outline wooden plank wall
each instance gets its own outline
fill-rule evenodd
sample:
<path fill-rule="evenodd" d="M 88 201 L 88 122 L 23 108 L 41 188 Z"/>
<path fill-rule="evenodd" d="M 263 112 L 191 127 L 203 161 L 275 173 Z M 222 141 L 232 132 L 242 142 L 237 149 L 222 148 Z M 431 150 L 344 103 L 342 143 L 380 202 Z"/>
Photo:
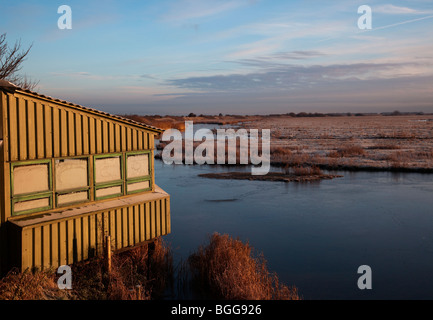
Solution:
<path fill-rule="evenodd" d="M 160 236 L 166 235 L 171 232 L 170 217 L 170 197 L 162 197 L 161 199 L 111 210 L 82 215 L 63 220 L 29 226 L 22 229 L 20 234 L 22 247 L 21 267 L 22 271 L 28 268 L 48 269 L 70 264 L 103 254 L 103 247 L 105 235 L 111 235 L 111 246 L 114 251 L 133 246 Z"/>
<path fill-rule="evenodd" d="M 7 93 L 3 105 L 3 112 L 5 128 L 4 146 L 5 150 L 5 162 L 17 161 L 97 154 L 153 149 L 154 137 L 152 133 L 143 129 L 101 116 L 72 108 L 58 103 L 47 101 L 17 93 L 13 94 Z"/>

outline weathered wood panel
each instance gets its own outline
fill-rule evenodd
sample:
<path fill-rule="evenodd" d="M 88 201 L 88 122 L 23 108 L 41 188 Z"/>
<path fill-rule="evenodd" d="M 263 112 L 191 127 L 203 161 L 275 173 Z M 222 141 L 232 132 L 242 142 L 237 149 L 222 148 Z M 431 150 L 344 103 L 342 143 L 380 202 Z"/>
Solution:
<path fill-rule="evenodd" d="M 169 195 L 161 198 L 143 203 L 133 204 L 117 209 L 105 210 L 82 215 L 73 216 L 60 221 L 56 220 L 50 222 L 38 223 L 20 228 L 19 235 L 22 239 L 10 239 L 22 244 L 20 266 L 23 271 L 28 268 L 49 269 L 87 259 L 95 255 L 102 255 L 105 236 L 110 235 L 114 251 L 135 246 L 139 244 L 170 233 L 170 224 Z"/>
<path fill-rule="evenodd" d="M 8 93 L 3 108 L 4 119 L 7 119 L 5 141 L 7 145 L 5 149 L 6 161 L 20 161 L 38 159 L 46 159 L 52 157 L 69 157 L 83 155 L 109 153 L 144 150 L 152 147 L 153 134 L 151 131 L 111 119 L 71 108 L 55 101 L 47 101 L 17 93 L 13 94 Z"/>

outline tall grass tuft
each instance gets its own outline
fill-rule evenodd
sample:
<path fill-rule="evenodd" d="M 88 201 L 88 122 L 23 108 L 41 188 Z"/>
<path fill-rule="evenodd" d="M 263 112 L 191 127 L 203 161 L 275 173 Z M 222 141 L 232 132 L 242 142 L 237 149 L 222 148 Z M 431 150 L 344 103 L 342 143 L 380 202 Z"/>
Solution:
<path fill-rule="evenodd" d="M 59 289 L 53 272 L 38 272 L 34 273 L 28 270 L 22 273 L 15 270 L 13 270 L 0 280 L 0 300 L 50 300 L 55 299 L 55 300 L 68 298 L 68 292 Z"/>
<path fill-rule="evenodd" d="M 218 299 L 245 300 L 300 300 L 296 287 L 289 287 L 280 283 L 276 274 L 271 273 L 267 270 L 266 261 L 262 254 L 255 256 L 253 248 L 247 243 L 245 244 L 238 240 L 233 239 L 227 235 L 221 235 L 217 233 L 210 236 L 210 241 L 208 245 L 199 247 L 196 253 L 192 254 L 189 259 L 189 263 L 195 279 L 200 286 L 210 291 L 213 296 Z"/>

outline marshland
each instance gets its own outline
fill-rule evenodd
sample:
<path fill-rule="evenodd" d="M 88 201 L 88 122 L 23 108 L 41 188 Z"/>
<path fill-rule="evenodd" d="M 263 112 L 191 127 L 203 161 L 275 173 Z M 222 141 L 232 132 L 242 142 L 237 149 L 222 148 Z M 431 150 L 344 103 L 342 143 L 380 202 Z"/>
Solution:
<path fill-rule="evenodd" d="M 178 119 L 178 124 L 186 119 L 196 121 L 211 129 L 224 127 L 239 128 L 271 129 L 271 170 L 268 175 L 252 180 L 249 166 L 207 165 L 168 165 L 156 159 L 157 181 L 173 194 L 173 224 L 177 229 L 166 238 L 172 243 L 174 256 L 181 260 L 195 250 L 197 243 L 202 243 L 207 235 L 217 231 L 247 241 L 267 258 L 269 269 L 277 273 L 281 282 L 296 287 L 304 299 L 425 299 L 431 298 L 432 277 L 433 227 L 431 215 L 433 184 L 432 173 L 433 165 L 433 116 L 421 114 L 399 115 L 358 115 L 304 116 L 283 115 L 267 116 L 220 116 L 186 117 Z M 362 291 L 356 286 L 358 266 L 370 265 L 374 275 L 374 290 Z M 305 179 L 315 175 L 331 175 L 334 179 Z M 271 178 L 275 176 L 299 178 L 287 181 Z"/>
<path fill-rule="evenodd" d="M 199 298 L 246 299 L 431 299 L 433 282 L 431 255 L 433 251 L 433 226 L 431 214 L 433 185 L 432 173 L 433 165 L 433 115 L 407 115 L 309 116 L 277 115 L 263 116 L 130 117 L 159 127 L 183 129 L 184 120 L 191 120 L 198 124 L 197 128 L 271 129 L 271 169 L 268 175 L 252 179 L 250 165 L 167 165 L 157 155 L 155 161 L 156 183 L 172 195 L 172 233 L 156 244 L 155 255 L 151 258 L 145 246 L 114 257 L 112 274 L 105 273 L 98 261 L 84 263 L 74 267 L 84 280 L 68 293 L 56 289 L 54 274 L 18 275 L 12 273 L 0 283 L 3 299 L 195 299 Z M 359 290 L 357 268 L 368 264 L 373 270 L 373 290 Z M 43 283 L 36 292 L 20 290 L 36 282 Z M 161 143 L 155 153 L 159 153 L 166 144 Z"/>

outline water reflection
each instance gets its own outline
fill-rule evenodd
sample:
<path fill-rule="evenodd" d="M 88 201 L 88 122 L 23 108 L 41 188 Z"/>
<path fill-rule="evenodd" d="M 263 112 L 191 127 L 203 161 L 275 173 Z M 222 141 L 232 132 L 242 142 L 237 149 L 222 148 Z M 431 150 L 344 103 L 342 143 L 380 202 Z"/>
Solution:
<path fill-rule="evenodd" d="M 207 236 L 214 232 L 227 233 L 250 243 L 256 250 L 264 252 L 270 270 L 277 272 L 283 282 L 297 286 L 305 299 L 433 299 L 433 257 L 433 182 L 432 175 L 410 173 L 368 172 L 338 172 L 345 177 L 313 183 L 295 183 L 210 179 L 198 177 L 199 173 L 226 171 L 249 171 L 249 168 L 221 166 L 165 165 L 160 161 L 155 161 L 156 183 L 171 194 L 172 234 L 166 237 L 174 249 L 175 257 L 183 260 L 207 240 Z M 373 269 L 373 290 L 362 291 L 357 288 L 358 266 L 368 264 Z"/>

